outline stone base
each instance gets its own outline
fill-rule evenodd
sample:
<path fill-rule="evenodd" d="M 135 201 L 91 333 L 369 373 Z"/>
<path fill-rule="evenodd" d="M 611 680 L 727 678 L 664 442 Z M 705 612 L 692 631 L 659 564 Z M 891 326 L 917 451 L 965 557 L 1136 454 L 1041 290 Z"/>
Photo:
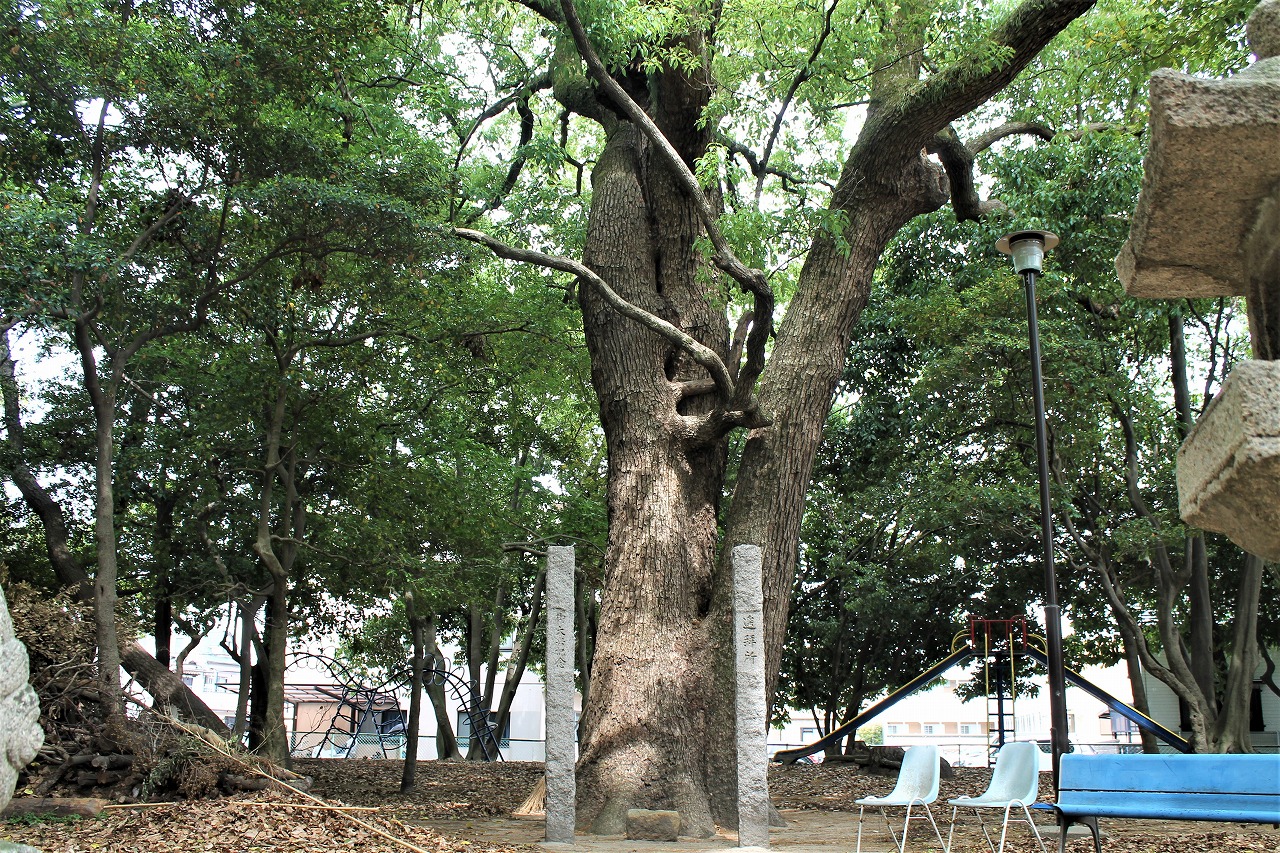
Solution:
<path fill-rule="evenodd" d="M 665 841 L 672 842 L 677 841 L 681 825 L 681 819 L 678 811 L 635 809 L 628 809 L 626 817 L 626 839 L 633 840 Z"/>
<path fill-rule="evenodd" d="M 1249 361 L 1237 365 L 1178 452 L 1177 473 L 1180 512 L 1184 522 L 1203 529 L 1223 533 L 1240 547 L 1269 561 L 1280 561 L 1280 361 Z"/>
<path fill-rule="evenodd" d="M 37 849 L 29 846 L 0 839 L 0 853 L 41 853 Z"/>

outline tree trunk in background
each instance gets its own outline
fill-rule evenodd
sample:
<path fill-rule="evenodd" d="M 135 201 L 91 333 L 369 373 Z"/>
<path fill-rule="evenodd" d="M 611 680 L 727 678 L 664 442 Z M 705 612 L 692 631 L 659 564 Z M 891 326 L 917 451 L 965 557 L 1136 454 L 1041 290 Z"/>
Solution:
<path fill-rule="evenodd" d="M 1133 697 L 1133 707 L 1146 716 L 1151 717 L 1150 704 L 1139 653 L 1127 634 L 1121 633 L 1124 659 Z M 1145 729 L 1139 729 L 1143 754 L 1155 754 L 1159 752 L 1159 745 L 1156 737 Z"/>
<path fill-rule="evenodd" d="M 523 629 L 518 637 L 507 665 L 503 685 L 494 714 L 494 724 L 499 737 L 507 727 L 513 702 L 524 675 L 534 640 L 538 633 L 541 621 L 542 605 L 546 582 L 546 570 L 544 562 L 536 578 L 531 596 L 532 603 Z"/>
<path fill-rule="evenodd" d="M 93 579 L 93 600 L 98 656 L 98 680 L 109 714 L 122 713 L 119 672 L 121 663 L 116 619 L 118 562 L 114 490 L 114 431 L 119 383 L 117 372 L 124 368 L 111 360 L 112 375 L 104 385 L 100 380 L 96 352 L 98 341 L 85 321 L 76 321 L 74 339 L 80 358 L 85 388 L 89 396 L 95 421 L 95 463 L 94 538 L 96 550 L 96 568 Z"/>
<path fill-rule="evenodd" d="M 1264 561 L 1257 556 L 1247 554 L 1236 601 L 1231 653 L 1228 658 L 1227 678 L 1223 697 L 1214 729 L 1216 752 L 1254 752 L 1250 729 L 1251 703 L 1255 672 L 1261 659 L 1257 636 L 1258 614 Z"/>
<path fill-rule="evenodd" d="M 434 677 L 428 680 L 426 690 L 431 703 L 437 724 L 436 745 L 436 755 L 439 760 L 461 760 L 462 756 L 459 750 L 453 723 L 449 715 L 445 690 L 442 678 Z M 437 617 L 433 614 L 426 618 L 424 629 L 424 648 L 432 663 L 432 669 L 444 670 L 448 666 L 438 647 L 437 634 Z"/>
<path fill-rule="evenodd" d="M 287 583 L 283 576 L 274 582 L 266 607 L 265 629 L 263 638 L 267 653 L 262 668 L 264 683 L 263 689 L 264 705 L 262 718 L 261 739 L 257 751 L 272 761 L 287 766 L 291 757 L 284 717 L 284 674 L 287 661 L 288 626 Z"/>
<path fill-rule="evenodd" d="M 1203 533 L 1195 532 L 1188 536 L 1185 556 L 1191 575 L 1188 585 L 1189 609 L 1189 650 L 1192 672 L 1201 691 L 1206 697 L 1215 697 L 1214 624 L 1207 553 Z M 1193 425 L 1186 360 L 1183 320 L 1178 314 L 1171 313 L 1169 317 L 1171 382 L 1173 389 L 1179 439 L 1185 441 Z"/>
<path fill-rule="evenodd" d="M 404 598 L 407 618 L 410 628 L 412 651 L 410 689 L 410 710 L 405 732 L 406 741 L 404 762 L 399 792 L 409 794 L 415 787 L 423 688 L 423 674 L 425 658 L 425 628 L 426 618 L 417 611 L 415 599 L 411 591 L 406 591 Z"/>
<path fill-rule="evenodd" d="M 477 715 L 488 715 L 488 700 L 482 686 L 482 671 L 486 656 L 487 648 L 484 642 L 487 633 L 484 629 L 484 618 L 482 609 L 472 602 L 467 609 L 467 621 L 466 642 L 467 652 L 468 694 L 467 701 Z M 484 753 L 474 727 L 469 733 L 467 760 L 483 760 Z"/>

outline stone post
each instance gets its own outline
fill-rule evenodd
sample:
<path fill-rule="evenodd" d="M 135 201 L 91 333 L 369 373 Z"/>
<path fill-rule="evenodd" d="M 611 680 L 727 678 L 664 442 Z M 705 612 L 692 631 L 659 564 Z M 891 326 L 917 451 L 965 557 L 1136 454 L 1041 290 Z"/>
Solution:
<path fill-rule="evenodd" d="M 576 694 L 574 677 L 575 555 L 573 546 L 553 546 L 548 549 L 546 588 L 547 604 L 547 649 L 545 695 L 545 748 L 546 818 L 544 840 L 554 844 L 573 844 L 576 819 L 576 780 L 575 775 L 577 744 L 574 704 Z"/>
<path fill-rule="evenodd" d="M 737 545 L 733 550 L 736 728 L 739 847 L 769 847 L 769 805 L 767 775 L 767 714 L 765 690 L 765 660 L 763 636 L 762 553 L 756 545 Z"/>
<path fill-rule="evenodd" d="M 43 732 L 39 725 L 39 706 L 37 697 L 29 683 L 29 664 L 26 649 L 15 636 L 11 619 L 2 591 L 0 591 L 0 812 L 8 805 L 14 791 L 18 772 L 34 758 L 43 742 Z M 28 847 L 0 840 L 0 851 L 34 851 Z"/>

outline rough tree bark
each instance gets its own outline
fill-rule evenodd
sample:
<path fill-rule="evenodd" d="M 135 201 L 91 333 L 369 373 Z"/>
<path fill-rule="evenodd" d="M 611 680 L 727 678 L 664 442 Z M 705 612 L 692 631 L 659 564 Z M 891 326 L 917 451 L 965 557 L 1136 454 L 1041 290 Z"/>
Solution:
<path fill-rule="evenodd" d="M 746 542 L 764 548 L 765 625 L 769 690 L 776 684 L 807 483 L 834 390 L 880 255 L 896 232 L 914 216 L 937 209 L 949 200 L 944 167 L 924 154 L 937 135 L 1006 86 L 1060 30 L 1091 7 L 1094 0 L 1028 0 L 990 31 L 991 41 L 1010 48 L 995 65 L 962 62 L 920 80 L 916 32 L 906 29 L 888 40 L 892 61 L 881 63 L 864 129 L 845 162 L 829 208 L 847 223 L 841 235 L 818 234 L 809 250 L 799 282 L 765 363 L 764 339 L 772 333 L 772 297 L 762 274 L 742 267 L 715 227 L 715 198 L 701 191 L 690 169 L 707 148 L 713 128 L 698 126 L 714 85 L 706 66 L 607 72 L 594 54 L 568 0 L 556 8 L 531 0 L 525 4 L 567 27 L 598 88 L 575 85 L 571 74 L 558 72 L 556 95 L 566 107 L 599 121 L 607 138 L 595 168 L 583 263 L 511 248 L 464 228 L 456 233 L 507 257 L 575 273 L 607 450 L 609 538 L 589 701 L 584 711 L 579 764 L 578 824 L 598 833 L 621 833 L 627 808 L 677 808 L 688 833 L 709 836 L 718 825 L 736 826 L 736 763 L 732 752 L 731 547 Z M 743 360 L 731 334 L 722 292 L 726 275 L 752 295 L 756 306 Z M 730 431 L 748 429 L 727 513 L 722 513 Z M 672 40 L 693 56 L 710 56 L 715 21 L 698 18 L 709 27 Z M 714 246 L 710 267 L 697 244 L 705 237 Z"/>

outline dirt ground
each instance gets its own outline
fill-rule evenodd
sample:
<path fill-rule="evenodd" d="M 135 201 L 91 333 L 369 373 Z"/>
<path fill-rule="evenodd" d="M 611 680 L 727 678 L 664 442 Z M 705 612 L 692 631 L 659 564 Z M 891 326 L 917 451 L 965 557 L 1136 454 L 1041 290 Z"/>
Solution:
<path fill-rule="evenodd" d="M 327 801 L 378 810 L 338 814 L 311 808 L 297 795 L 267 794 L 106 811 L 102 818 L 71 823 L 0 824 L 0 835 L 54 853 L 195 853 L 222 851 L 241 853 L 316 853 L 345 850 L 367 853 L 414 850 L 432 853 L 522 853 L 544 837 L 541 818 L 511 818 L 542 772 L 540 764 L 507 762 L 493 764 L 424 762 L 419 765 L 417 790 L 408 796 L 397 793 L 402 764 L 396 761 L 300 760 L 294 769 L 314 778 L 313 794 Z M 771 830 L 771 846 L 786 853 L 841 853 L 854 850 L 858 819 L 855 798 L 888 792 L 894 779 L 861 773 L 851 765 L 796 765 L 771 769 L 771 796 L 788 826 Z M 1103 821 L 1105 853 L 1280 853 L 1280 831 L 1269 827 L 1177 822 Z M 712 839 L 683 838 L 675 843 L 632 842 L 620 837 L 579 836 L 574 847 L 586 853 L 690 853 L 736 847 L 736 834 L 724 830 Z M 943 782 L 939 805 L 949 797 L 980 792 L 987 782 L 987 771 L 964 768 Z M 877 853 L 894 849 L 879 814 L 866 814 L 862 850 Z M 957 826 L 953 853 L 985 850 L 981 833 L 970 816 Z M 941 846 L 927 823 L 912 823 L 910 851 L 938 851 Z M 1006 851 L 1024 853 L 1039 849 L 1025 824 L 1011 825 Z M 1048 819 L 1038 821 L 1050 851 L 1056 849 L 1056 829 Z M 934 809 L 944 841 L 950 809 L 943 805 Z M 1093 845 L 1083 838 L 1068 845 L 1069 853 L 1089 853 Z M 411 847 L 387 839 L 378 832 L 407 842 Z"/>

